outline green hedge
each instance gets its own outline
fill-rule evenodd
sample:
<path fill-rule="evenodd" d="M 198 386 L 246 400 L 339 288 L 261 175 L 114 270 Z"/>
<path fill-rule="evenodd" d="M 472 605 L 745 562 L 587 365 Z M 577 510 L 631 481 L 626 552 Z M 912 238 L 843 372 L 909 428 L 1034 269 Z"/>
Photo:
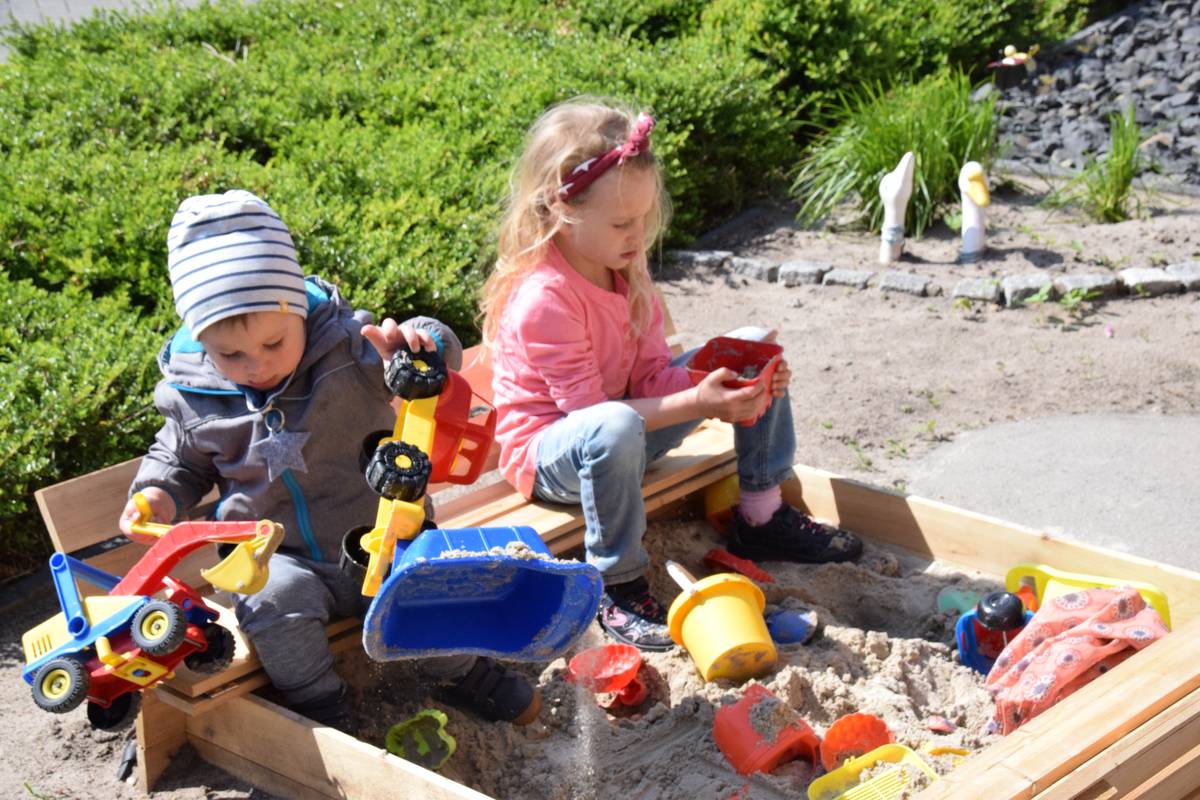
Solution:
<path fill-rule="evenodd" d="M 578 8 L 522 1 L 497 12 L 489 2 L 333 3 L 268 0 L 245 7 L 234 1 L 180 12 L 104 16 L 70 29 L 25 29 L 9 41 L 11 61 L 0 69 L 0 262 L 6 289 L 29 314 L 0 320 L 0 365 L 6 393 L 0 409 L 0 542 L 22 551 L 42 539 L 30 494 L 36 488 L 143 452 L 154 426 L 154 409 L 143 415 L 154 380 L 153 353 L 175 324 L 165 269 L 165 235 L 174 208 L 186 195 L 244 187 L 267 198 L 292 228 L 305 269 L 337 281 L 356 304 L 396 315 L 434 313 L 474 341 L 474 293 L 491 261 L 491 240 L 511 163 L 526 128 L 547 105 L 584 92 L 626 98 L 653 109 L 661 120 L 655 143 L 667 166 L 677 210 L 673 232 L 679 241 L 734 213 L 753 192 L 782 185 L 795 126 L 766 66 L 722 49 L 709 38 L 690 34 L 647 43 L 630 32 L 588 23 Z"/>

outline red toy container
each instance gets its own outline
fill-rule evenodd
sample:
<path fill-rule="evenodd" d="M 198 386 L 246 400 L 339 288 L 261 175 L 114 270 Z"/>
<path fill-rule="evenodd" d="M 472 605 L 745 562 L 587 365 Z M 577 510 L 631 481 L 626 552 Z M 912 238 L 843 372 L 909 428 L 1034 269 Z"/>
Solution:
<path fill-rule="evenodd" d="M 779 730 L 773 740 L 768 740 L 750 719 L 754 707 L 767 698 L 775 698 L 774 694 L 760 684 L 752 684 L 746 690 L 740 700 L 717 710 L 713 726 L 714 739 L 721 752 L 740 774 L 746 775 L 755 772 L 770 772 L 781 764 L 800 758 L 816 763 L 819 739 L 806 722 L 797 719 Z"/>
<path fill-rule="evenodd" d="M 467 380 L 457 372 L 448 370 L 448 379 L 440 395 L 434 414 L 437 423 L 430 458 L 432 465 L 430 483 L 470 484 L 476 481 L 485 463 L 493 440 L 496 421 L 496 409 L 473 393 Z M 472 406 L 473 399 L 478 400 L 479 406 Z"/>
<path fill-rule="evenodd" d="M 725 367 L 737 373 L 740 377 L 724 382 L 724 386 L 731 388 L 741 388 L 763 382 L 769 389 L 764 394 L 766 401 L 754 419 L 740 421 L 741 426 L 751 426 L 768 409 L 773 398 L 769 390 L 771 380 L 782 357 L 783 347 L 774 343 L 739 339 L 721 336 L 711 339 L 690 358 L 686 365 L 693 383 L 698 384 L 712 371 Z"/>
<path fill-rule="evenodd" d="M 571 658 L 568 665 L 569 679 L 588 690 L 597 693 L 616 693 L 616 702 L 625 705 L 639 705 L 646 697 L 646 688 L 636 676 L 642 664 L 641 653 L 634 646 L 616 643 L 603 645 L 583 651 Z"/>

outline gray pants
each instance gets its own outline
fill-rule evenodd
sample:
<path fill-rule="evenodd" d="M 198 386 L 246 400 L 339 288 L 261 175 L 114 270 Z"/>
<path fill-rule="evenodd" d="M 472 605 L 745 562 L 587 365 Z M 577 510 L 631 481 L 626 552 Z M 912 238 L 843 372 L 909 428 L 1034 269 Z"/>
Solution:
<path fill-rule="evenodd" d="M 333 658 L 324 628 L 331 619 L 363 615 L 371 599 L 360 595 L 361 584 L 345 576 L 337 564 L 318 562 L 291 554 L 275 553 L 269 561 L 269 579 L 262 591 L 252 595 L 235 595 L 235 611 L 240 627 L 250 639 L 272 683 L 283 693 L 287 703 L 293 705 L 333 696 L 341 692 L 344 682 L 333 669 Z M 435 682 L 448 682 L 467 674 L 477 656 L 466 654 L 424 659 L 420 666 L 422 672 Z"/>

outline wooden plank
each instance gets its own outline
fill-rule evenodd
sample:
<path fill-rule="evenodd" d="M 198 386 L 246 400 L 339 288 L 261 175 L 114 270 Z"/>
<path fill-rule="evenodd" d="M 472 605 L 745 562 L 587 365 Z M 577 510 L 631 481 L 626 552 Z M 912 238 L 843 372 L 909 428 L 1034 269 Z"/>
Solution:
<path fill-rule="evenodd" d="M 485 800 L 487 796 L 333 729 L 321 726 L 269 701 L 252 695 L 236 698 L 222 706 L 219 712 L 188 718 L 187 736 L 207 758 L 215 746 L 259 767 L 253 774 L 243 774 L 249 781 L 264 780 L 267 776 L 260 771 L 270 765 L 270 771 L 286 778 L 293 788 L 302 787 L 320 797 L 390 800 L 398 798 L 417 800 Z M 283 796 L 307 796 L 291 790 Z"/>
<path fill-rule="evenodd" d="M 230 681 L 259 670 L 261 665 L 248 639 L 238 628 L 232 608 L 209 600 L 221 612 L 217 620 L 234 634 L 235 644 L 235 653 L 233 661 L 228 668 L 217 674 L 198 674 L 182 668 L 167 685 L 178 694 L 188 697 L 199 697 L 219 688 Z M 332 639 L 346 631 L 360 629 L 361 621 L 356 618 L 344 618 L 331 621 L 326 627 L 326 633 Z"/>
<path fill-rule="evenodd" d="M 139 787 L 148 793 L 169 763 L 171 758 L 186 741 L 186 717 L 176 709 L 160 701 L 153 692 L 143 692 L 140 711 L 136 720 L 137 754 L 136 776 Z"/>
<path fill-rule="evenodd" d="M 1082 765 L 1042 794 L 1038 794 L 1038 800 L 1068 800 L 1076 797 L 1087 798 L 1122 797 L 1153 778 L 1193 748 L 1200 740 L 1200 691 L 1194 691 L 1118 741 L 1087 763 Z"/>
<path fill-rule="evenodd" d="M 1200 744 L 1197 744 L 1170 765 L 1128 794 L 1124 795 L 1124 800 L 1197 800 L 1200 796 Z"/>
<path fill-rule="evenodd" d="M 136 458 L 36 491 L 35 496 L 56 551 L 67 553 L 102 542 L 118 534 L 117 521 L 124 507 L 131 483 L 136 474 L 141 458 Z"/>
<path fill-rule="evenodd" d="M 327 800 L 332 796 L 297 782 L 264 764 L 253 761 L 223 747 L 217 743 L 191 736 L 189 742 L 203 760 L 251 784 L 259 789 L 272 795 L 290 800 Z M 273 760 L 266 763 L 274 764 Z"/>
<path fill-rule="evenodd" d="M 216 686 L 202 693 L 189 694 L 176 688 L 174 681 L 158 685 L 155 691 L 161 701 L 191 716 L 205 714 L 235 697 L 243 696 L 270 684 L 270 679 L 255 657 L 253 670 L 230 680 L 225 672 L 215 676 L 206 676 L 215 681 L 221 681 Z M 347 625 L 337 633 L 330 636 L 329 647 L 331 653 L 336 654 L 361 646 L 362 638 L 361 623 L 358 619 L 339 620 Z"/>
<path fill-rule="evenodd" d="M 874 539 L 913 551 L 922 556 L 1003 576 L 1009 567 L 1023 561 L 1033 561 L 1080 573 L 1147 581 L 1160 587 L 1168 596 L 1173 624 L 1177 625 L 1200 616 L 1200 574 L 1130 555 L 1075 542 L 1051 538 L 1047 534 L 938 502 L 870 486 L 799 464 L 795 469 L 803 490 L 803 503 L 812 515 L 831 519 L 850 530 L 868 534 Z"/>
<path fill-rule="evenodd" d="M 989 800 L 1029 800 L 1048 788 L 1125 736 L 1200 687 L 1200 618 L 1191 621 L 1060 702 L 997 743 L 967 760 L 963 765 L 918 795 L 919 800 L 947 800 L 964 797 L 985 797 Z"/>

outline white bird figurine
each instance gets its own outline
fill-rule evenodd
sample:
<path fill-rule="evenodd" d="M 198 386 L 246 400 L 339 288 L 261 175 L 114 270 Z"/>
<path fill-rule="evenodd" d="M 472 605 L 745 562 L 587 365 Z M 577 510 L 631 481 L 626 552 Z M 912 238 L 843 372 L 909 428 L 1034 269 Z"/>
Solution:
<path fill-rule="evenodd" d="M 986 247 L 986 214 L 984 210 L 990 203 L 990 195 L 983 167 L 978 162 L 972 161 L 966 163 L 959 172 L 958 185 L 961 193 L 962 215 L 962 247 L 959 254 L 959 263 L 974 263 L 980 260 Z"/>
<path fill-rule="evenodd" d="M 906 209 L 912 192 L 913 182 L 914 154 L 910 151 L 905 153 L 896 168 L 880 179 L 879 192 L 884 212 L 879 261 L 882 264 L 888 264 L 898 259 L 903 249 Z"/>

